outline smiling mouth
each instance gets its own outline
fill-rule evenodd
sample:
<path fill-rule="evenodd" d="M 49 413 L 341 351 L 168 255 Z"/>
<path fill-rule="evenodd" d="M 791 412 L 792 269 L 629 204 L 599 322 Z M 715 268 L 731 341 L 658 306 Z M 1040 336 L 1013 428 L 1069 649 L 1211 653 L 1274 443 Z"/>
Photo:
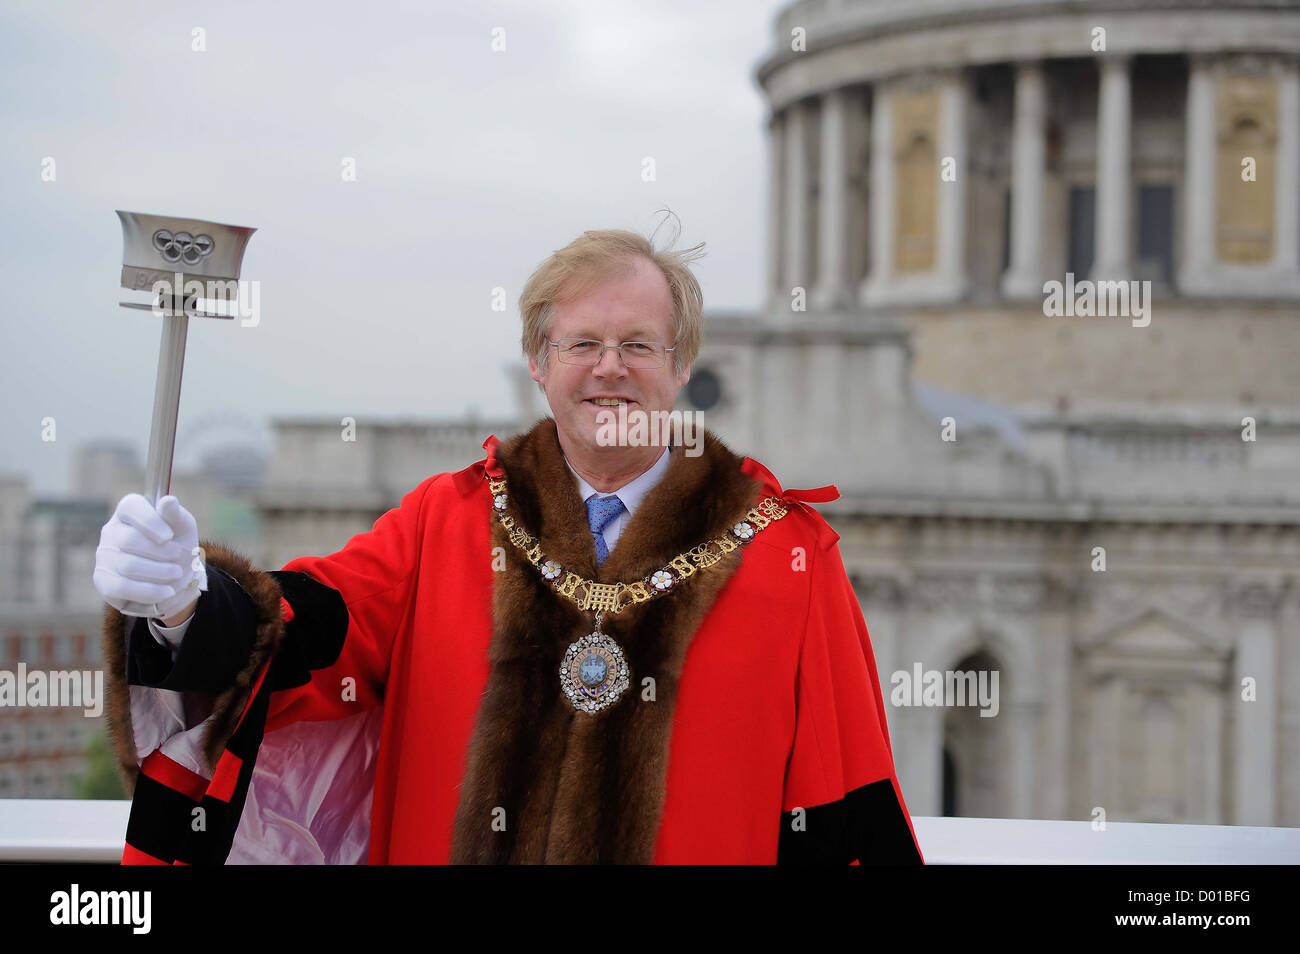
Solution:
<path fill-rule="evenodd" d="M 596 399 L 584 399 L 583 403 L 593 406 L 600 407 L 616 407 L 622 405 L 629 405 L 636 402 L 626 399 L 602 398 Z"/>

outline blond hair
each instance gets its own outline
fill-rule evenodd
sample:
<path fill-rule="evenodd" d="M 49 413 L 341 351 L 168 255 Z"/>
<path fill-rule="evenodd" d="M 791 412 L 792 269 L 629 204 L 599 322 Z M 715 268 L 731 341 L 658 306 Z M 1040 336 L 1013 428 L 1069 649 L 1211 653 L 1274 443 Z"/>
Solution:
<path fill-rule="evenodd" d="M 586 231 L 568 245 L 554 252 L 530 276 L 520 296 L 519 305 L 523 325 L 521 342 L 524 355 L 536 358 L 542 369 L 547 367 L 549 358 L 548 333 L 555 304 L 574 299 L 607 278 L 627 273 L 637 258 L 647 259 L 657 266 L 666 279 L 672 303 L 673 351 L 673 369 L 679 376 L 695 361 L 702 342 L 702 291 L 688 265 L 703 254 L 704 243 L 679 251 L 669 248 L 655 250 L 651 240 L 631 231 L 608 229 Z"/>

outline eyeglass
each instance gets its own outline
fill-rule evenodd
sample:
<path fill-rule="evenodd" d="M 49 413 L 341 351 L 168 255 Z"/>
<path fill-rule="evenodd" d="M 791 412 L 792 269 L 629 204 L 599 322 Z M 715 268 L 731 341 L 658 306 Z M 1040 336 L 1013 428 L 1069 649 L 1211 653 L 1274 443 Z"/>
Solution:
<path fill-rule="evenodd" d="M 628 341 L 613 347 L 593 339 L 567 337 L 554 341 L 548 339 L 549 344 L 556 347 L 561 362 L 572 365 L 591 366 L 599 364 L 606 349 L 618 350 L 627 368 L 647 369 L 663 367 L 666 360 L 666 353 L 676 350 L 659 342 Z"/>

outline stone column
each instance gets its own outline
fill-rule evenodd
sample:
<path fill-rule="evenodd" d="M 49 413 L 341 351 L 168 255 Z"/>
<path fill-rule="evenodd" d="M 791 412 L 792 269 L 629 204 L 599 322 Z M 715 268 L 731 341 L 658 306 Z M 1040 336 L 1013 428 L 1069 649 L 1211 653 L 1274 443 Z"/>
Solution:
<path fill-rule="evenodd" d="M 791 318 L 790 299 L 791 289 L 796 286 L 807 288 L 812 277 L 807 274 L 808 256 L 808 187 L 806 133 L 806 107 L 801 103 L 792 103 L 786 110 L 784 181 L 785 191 L 784 216 L 784 236 L 785 252 L 781 294 L 784 300 L 778 311 Z"/>
<path fill-rule="evenodd" d="M 1230 704 L 1235 706 L 1235 737 L 1232 753 L 1236 761 L 1233 774 L 1234 814 L 1232 824 L 1252 826 L 1273 826 L 1277 824 L 1278 753 L 1278 644 L 1275 620 L 1279 593 L 1269 584 L 1248 582 L 1233 594 L 1237 631 L 1234 679 L 1230 686 Z M 1257 698 L 1252 702 L 1242 701 L 1242 679 L 1254 678 Z"/>
<path fill-rule="evenodd" d="M 782 115 L 774 113 L 768 125 L 768 229 L 767 244 L 768 266 L 768 298 L 774 304 L 779 306 L 782 295 L 782 258 L 784 227 L 782 208 L 784 185 L 783 179 L 784 161 L 784 137 L 785 127 Z"/>
<path fill-rule="evenodd" d="M 1293 277 L 1300 272 L 1300 192 L 1297 181 L 1300 176 L 1300 76 L 1297 57 L 1291 54 L 1281 60 L 1278 76 L 1278 140 L 1275 182 L 1276 224 L 1274 268 Z"/>
<path fill-rule="evenodd" d="M 1201 740 L 1201 775 L 1193 782 L 1203 788 L 1201 798 L 1191 800 L 1200 804 L 1199 824 L 1224 825 L 1222 806 L 1224 758 L 1223 734 L 1223 695 L 1219 685 L 1196 684 L 1192 697 L 1198 703 L 1200 718 L 1197 733 Z"/>
<path fill-rule="evenodd" d="M 1077 782 L 1075 765 L 1071 745 L 1055 744 L 1055 740 L 1071 740 L 1074 725 L 1072 684 L 1075 667 L 1073 660 L 1073 621 L 1079 596 L 1062 588 L 1039 612 L 1039 636 L 1043 685 L 1043 738 L 1051 741 L 1043 746 L 1040 773 L 1042 787 L 1036 799 L 1035 810 L 1044 818 L 1064 819 L 1073 817 L 1070 794 Z"/>
<path fill-rule="evenodd" d="M 1130 279 L 1132 275 L 1130 231 L 1131 155 L 1131 56 L 1107 53 L 1101 55 L 1097 142 L 1096 219 L 1093 279 Z"/>
<path fill-rule="evenodd" d="M 1094 676 L 1086 695 L 1088 711 L 1088 738 L 1087 751 L 1088 775 L 1081 798 L 1084 819 L 1092 821 L 1094 808 L 1104 809 L 1107 823 L 1120 820 L 1129 808 L 1122 799 L 1120 778 L 1125 769 L 1121 758 L 1127 688 L 1125 681 L 1111 672 Z"/>
<path fill-rule="evenodd" d="M 904 728 L 905 746 L 893 745 L 894 751 L 903 755 L 903 768 L 896 764 L 900 784 L 910 815 L 943 816 L 942 755 L 944 741 L 943 720 L 945 709 L 920 707 L 903 710 L 899 721 Z"/>
<path fill-rule="evenodd" d="M 893 144 L 892 125 L 892 88 L 885 81 L 874 84 L 871 123 L 870 156 L 870 193 L 869 208 L 871 259 L 867 276 L 859 292 L 859 299 L 862 304 L 869 304 L 877 292 L 884 293 L 893 281 L 894 267 L 894 249 L 893 238 L 895 210 L 893 189 L 894 171 L 892 157 Z"/>
<path fill-rule="evenodd" d="M 1043 705 L 1034 699 L 1003 702 L 999 717 L 1008 719 L 1009 765 L 1001 766 L 1009 774 L 1007 818 L 1037 818 L 1039 790 L 1037 780 L 1038 748 L 1038 730 L 1043 714 Z"/>
<path fill-rule="evenodd" d="M 847 305 L 848 291 L 845 278 L 849 237 L 847 228 L 848 220 L 847 178 L 846 93 L 841 89 L 835 89 L 825 95 L 822 102 L 821 139 L 820 204 L 818 250 L 819 273 L 811 304 L 820 309 L 831 310 Z"/>
<path fill-rule="evenodd" d="M 1213 267 L 1214 261 L 1216 135 L 1215 130 L 1215 82 L 1209 58 L 1201 55 L 1192 55 L 1189 59 L 1189 68 L 1185 122 L 1185 164 L 1182 201 L 1183 211 L 1183 244 L 1178 282 L 1181 292 L 1198 291 L 1206 287 L 1206 273 Z"/>
<path fill-rule="evenodd" d="M 1285 727 L 1300 725 L 1300 665 L 1295 664 L 1300 652 L 1300 646 L 1293 634 L 1300 634 L 1300 578 L 1292 573 L 1278 611 L 1277 622 L 1279 635 L 1279 725 Z M 1300 774 L 1295 767 L 1300 760 L 1300 740 L 1296 736 L 1294 728 L 1289 728 L 1279 741 L 1279 757 L 1281 769 L 1277 826 L 1300 827 Z"/>
<path fill-rule="evenodd" d="M 902 603 L 904 591 L 897 579 L 882 575 L 869 578 L 856 590 L 867 627 L 875 659 L 882 692 L 886 699 L 886 714 L 892 737 L 898 718 L 898 710 L 887 702 L 891 688 L 891 676 L 897 667 L 903 622 Z"/>
<path fill-rule="evenodd" d="M 1015 299 L 1039 298 L 1042 294 L 1042 264 L 1047 110 L 1045 73 L 1040 61 L 1018 63 L 1015 80 L 1011 188 L 1010 240 L 1011 262 L 1001 281 L 1001 291 L 1005 297 Z"/>
<path fill-rule="evenodd" d="M 945 76 L 941 84 L 938 147 L 941 164 L 948 156 L 954 160 L 955 179 L 948 181 L 941 178 L 939 184 L 937 217 L 938 241 L 934 287 L 936 296 L 946 299 L 960 298 L 967 288 L 966 263 L 966 208 L 968 161 L 969 76 L 965 70 L 958 69 Z"/>

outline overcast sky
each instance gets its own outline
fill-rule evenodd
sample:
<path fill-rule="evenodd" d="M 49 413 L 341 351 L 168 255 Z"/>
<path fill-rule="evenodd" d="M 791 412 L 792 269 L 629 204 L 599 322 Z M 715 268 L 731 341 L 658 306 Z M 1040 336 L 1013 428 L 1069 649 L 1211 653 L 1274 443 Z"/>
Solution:
<path fill-rule="evenodd" d="M 666 205 L 682 220 L 681 245 L 707 242 L 708 254 L 696 267 L 709 311 L 758 307 L 764 258 L 765 108 L 752 74 L 771 47 L 777 0 L 569 0 L 565 2 L 168 3 L 6 2 L 0 9 L 0 279 L 4 291 L 0 473 L 25 473 L 39 496 L 66 493 L 76 444 L 119 438 L 147 446 L 161 318 L 115 304 L 134 295 L 118 287 L 123 245 L 115 208 L 255 226 L 242 277 L 261 281 L 260 324 L 190 320 L 176 466 L 216 433 L 233 437 L 238 421 L 262 428 L 272 415 L 441 416 L 507 414 L 514 405 L 503 367 L 519 357 L 517 295 L 543 257 L 589 228 L 622 227 L 649 233 Z M 492 311 L 491 292 L 504 287 L 509 310 Z M 341 178 L 343 156 L 356 159 L 356 182 Z M 657 181 L 642 181 L 642 159 L 655 160 Z M 41 440 L 45 417 L 55 418 L 56 441 Z M 41 181 L 44 158 L 54 158 L 55 181 Z M 192 50 L 194 28 L 204 30 L 205 52 Z M 505 51 L 491 49 L 495 28 L 504 30 Z"/>

